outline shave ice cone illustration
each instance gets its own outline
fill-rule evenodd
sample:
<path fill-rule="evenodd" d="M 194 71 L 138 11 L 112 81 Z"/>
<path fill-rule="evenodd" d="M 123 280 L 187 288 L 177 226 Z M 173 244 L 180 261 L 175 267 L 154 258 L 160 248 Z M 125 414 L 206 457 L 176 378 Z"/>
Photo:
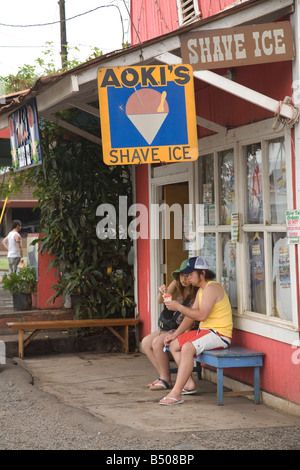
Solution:
<path fill-rule="evenodd" d="M 144 89 L 136 90 L 129 98 L 126 105 L 126 114 L 132 123 L 150 146 L 156 136 L 169 113 L 169 107 L 166 98 L 166 90 L 161 93 L 151 88 L 146 88 Z"/>

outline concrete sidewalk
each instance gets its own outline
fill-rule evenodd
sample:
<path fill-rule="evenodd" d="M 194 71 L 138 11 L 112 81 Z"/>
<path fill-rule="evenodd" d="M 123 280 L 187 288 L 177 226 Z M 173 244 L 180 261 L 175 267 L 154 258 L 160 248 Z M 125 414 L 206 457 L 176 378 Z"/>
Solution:
<path fill-rule="evenodd" d="M 135 430 L 152 431 L 168 433 L 191 431 L 198 431 L 253 429 L 300 426 L 300 418 L 278 411 L 263 404 L 255 405 L 253 401 L 245 397 L 224 396 L 224 406 L 217 406 L 216 384 L 205 380 L 197 381 L 198 394 L 184 397 L 184 405 L 162 406 L 157 403 L 167 393 L 163 391 L 150 391 L 146 385 L 156 378 L 155 371 L 145 355 L 139 353 L 126 355 L 122 354 L 84 353 L 30 357 L 17 361 L 33 375 L 34 385 L 44 391 L 54 395 L 63 403 L 86 411 L 105 422 L 128 426 Z"/>

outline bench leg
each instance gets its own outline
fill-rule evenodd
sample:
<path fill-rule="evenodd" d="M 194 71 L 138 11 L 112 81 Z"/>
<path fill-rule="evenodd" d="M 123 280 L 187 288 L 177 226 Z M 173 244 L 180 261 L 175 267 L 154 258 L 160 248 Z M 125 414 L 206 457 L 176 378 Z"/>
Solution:
<path fill-rule="evenodd" d="M 116 332 L 114 328 L 109 326 L 107 328 L 121 341 L 122 345 L 122 349 L 124 353 L 128 354 L 129 352 L 129 329 L 128 325 L 126 325 L 122 327 L 122 335 Z"/>
<path fill-rule="evenodd" d="M 223 368 L 217 368 L 217 391 L 218 405 L 223 405 Z"/>
<path fill-rule="evenodd" d="M 258 366 L 259 367 L 254 367 L 254 403 L 257 404 L 259 403 L 260 399 L 260 367 Z"/>
<path fill-rule="evenodd" d="M 18 334 L 18 338 L 19 356 L 22 360 L 24 356 L 24 330 L 19 330 Z"/>
<path fill-rule="evenodd" d="M 196 372 L 197 372 L 197 376 L 198 380 L 201 380 L 202 378 L 202 367 L 200 362 L 199 361 L 195 361 L 194 363 L 194 367 L 193 371 Z"/>
<path fill-rule="evenodd" d="M 124 337 L 123 349 L 124 353 L 128 354 L 129 352 L 129 328 L 127 324 L 125 327 L 124 325 L 123 339 Z"/>

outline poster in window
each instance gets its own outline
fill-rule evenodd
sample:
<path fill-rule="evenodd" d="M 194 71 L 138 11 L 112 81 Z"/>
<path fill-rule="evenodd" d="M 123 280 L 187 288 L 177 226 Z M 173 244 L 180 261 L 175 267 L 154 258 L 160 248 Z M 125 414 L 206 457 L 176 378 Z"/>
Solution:
<path fill-rule="evenodd" d="M 249 246 L 250 273 L 251 293 L 251 309 L 252 311 L 265 314 L 266 312 L 266 305 L 265 282 L 265 275 L 264 252 L 264 240 L 257 234 L 255 234 L 254 238 L 250 241 Z"/>
<path fill-rule="evenodd" d="M 290 268 L 290 263 L 288 241 L 287 237 L 283 238 L 279 238 L 274 245 L 273 254 L 273 280 L 275 283 L 276 294 L 275 292 L 275 299 L 276 310 L 280 318 L 292 320 L 292 306 L 291 291 Z"/>

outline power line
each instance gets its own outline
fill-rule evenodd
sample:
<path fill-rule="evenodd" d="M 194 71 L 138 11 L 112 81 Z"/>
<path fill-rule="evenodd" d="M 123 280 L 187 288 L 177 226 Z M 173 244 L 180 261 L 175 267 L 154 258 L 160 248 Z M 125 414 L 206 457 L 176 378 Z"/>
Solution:
<path fill-rule="evenodd" d="M 39 45 L 30 45 L 26 46 L 22 45 L 0 45 L 0 48 L 40 48 L 49 47 L 45 45 L 37 46 Z"/>
<path fill-rule="evenodd" d="M 59 20 L 57 21 L 47 23 L 39 24 L 24 25 L 20 25 L 6 24 L 0 23 L 0 26 L 7 27 L 23 28 L 34 27 L 41 27 L 48 26 L 61 23 L 60 22 Z M 69 18 L 66 18 L 65 21 L 69 21 L 81 16 L 88 14 L 102 8 L 114 7 L 118 9 L 120 14 L 121 15 L 119 7 L 116 5 L 102 5 L 104 6 L 100 6 L 93 9 L 79 14 Z M 121 18 L 122 20 L 122 15 Z"/>

